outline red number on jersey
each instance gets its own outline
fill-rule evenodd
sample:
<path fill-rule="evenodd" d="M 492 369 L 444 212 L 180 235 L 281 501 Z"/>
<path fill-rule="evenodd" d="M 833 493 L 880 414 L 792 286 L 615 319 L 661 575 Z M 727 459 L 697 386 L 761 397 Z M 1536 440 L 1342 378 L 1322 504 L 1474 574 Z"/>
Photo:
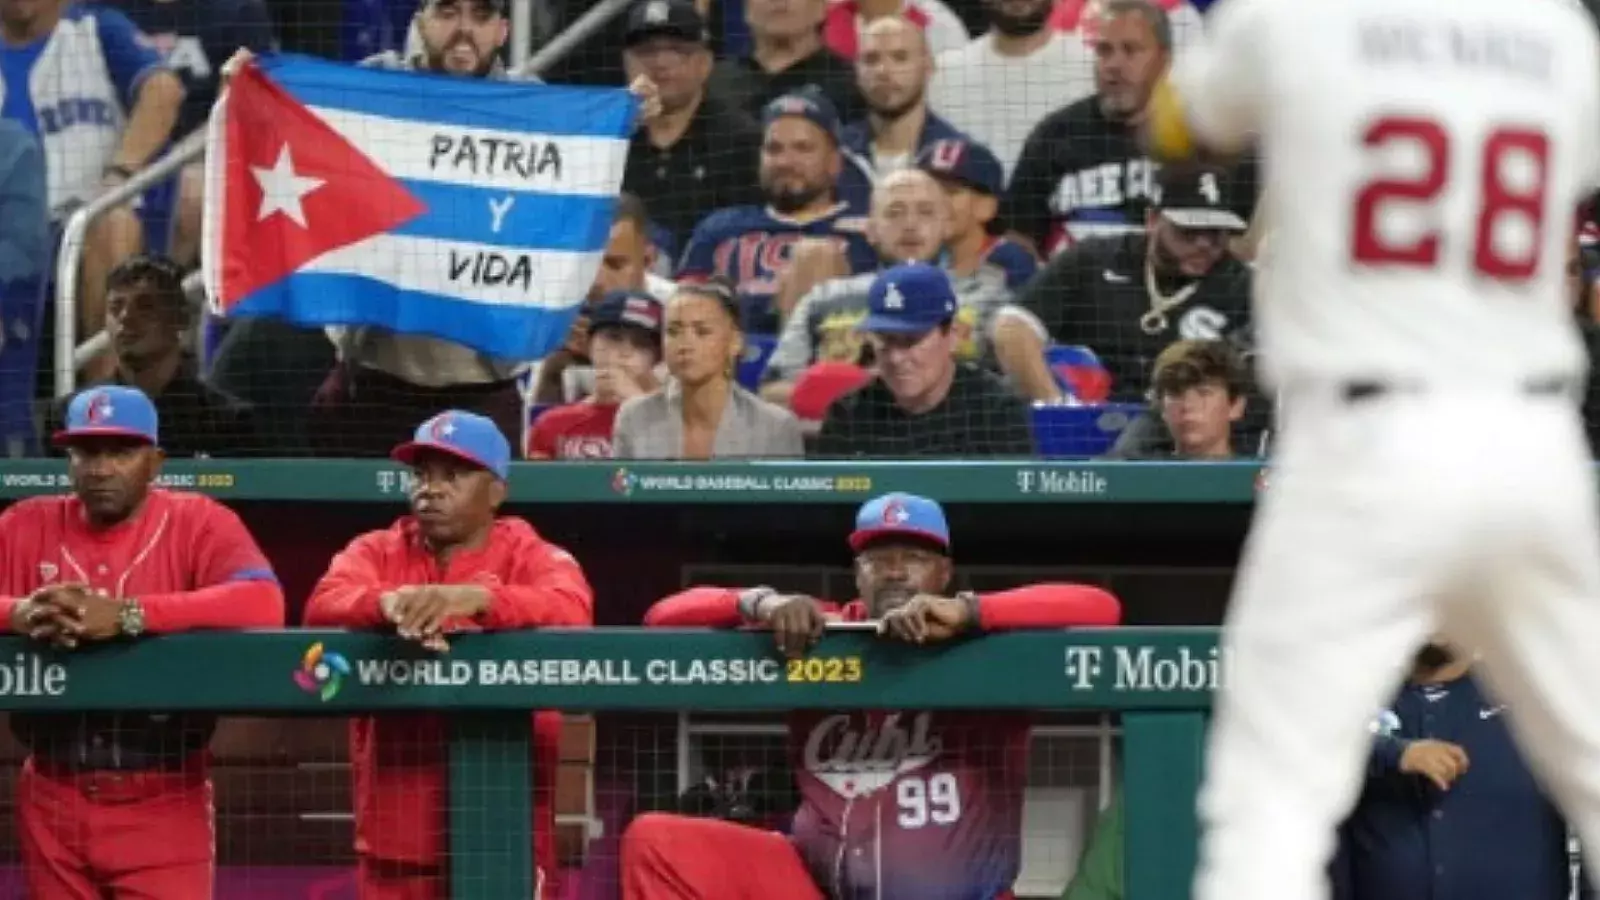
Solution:
<path fill-rule="evenodd" d="M 1542 131 L 1503 127 L 1491 131 L 1481 150 L 1477 220 L 1474 229 L 1473 271 L 1484 276 L 1503 281 L 1523 281 L 1535 275 L 1542 246 L 1549 152 L 1548 138 Z M 1409 243 L 1391 242 L 1378 233 L 1377 218 L 1384 203 L 1405 202 L 1422 205 L 1434 202 L 1450 181 L 1449 134 L 1435 121 L 1409 117 L 1387 117 L 1374 121 L 1362 135 L 1362 146 L 1371 149 L 1408 144 L 1421 149 L 1426 163 L 1422 175 L 1409 179 L 1380 179 L 1369 182 L 1357 194 L 1352 223 L 1351 258 L 1362 265 L 1432 268 L 1438 265 L 1443 239 L 1438 228 L 1424 232 Z M 1533 235 L 1527 252 L 1509 255 L 1497 247 L 1494 238 L 1497 225 L 1512 215 L 1526 220 Z M 1508 170 L 1519 156 L 1526 159 L 1531 170 L 1525 184 L 1513 183 Z"/>

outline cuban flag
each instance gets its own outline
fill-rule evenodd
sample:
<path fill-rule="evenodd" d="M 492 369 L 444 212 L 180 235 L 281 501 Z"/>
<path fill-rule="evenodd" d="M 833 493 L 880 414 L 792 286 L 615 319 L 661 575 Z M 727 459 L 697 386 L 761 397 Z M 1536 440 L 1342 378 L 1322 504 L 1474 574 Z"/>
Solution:
<path fill-rule="evenodd" d="M 264 55 L 235 75 L 210 118 L 203 234 L 203 275 L 213 310 L 223 316 L 272 316 L 308 326 L 369 325 L 459 342 L 494 357 L 517 361 L 539 359 L 562 343 L 596 274 L 612 221 L 638 105 L 626 90 L 562 87 L 361 68 L 293 55 Z"/>

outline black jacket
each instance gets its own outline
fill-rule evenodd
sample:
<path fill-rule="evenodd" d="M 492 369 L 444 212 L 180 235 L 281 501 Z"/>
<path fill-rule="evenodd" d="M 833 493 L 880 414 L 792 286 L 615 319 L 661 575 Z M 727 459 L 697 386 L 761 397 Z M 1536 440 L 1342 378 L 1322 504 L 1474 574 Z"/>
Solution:
<path fill-rule="evenodd" d="M 1470 676 L 1433 685 L 1408 684 L 1375 724 L 1375 737 L 1360 801 L 1341 830 L 1340 848 L 1331 873 L 1337 900 L 1567 900 L 1572 883 L 1566 825 L 1545 796 L 1513 744 L 1503 708 L 1485 696 Z M 1469 770 L 1444 793 L 1423 777 L 1399 773 L 1399 761 L 1407 745 L 1425 738 L 1461 745 L 1469 757 Z M 1579 897 L 1593 897 L 1586 885 Z"/>

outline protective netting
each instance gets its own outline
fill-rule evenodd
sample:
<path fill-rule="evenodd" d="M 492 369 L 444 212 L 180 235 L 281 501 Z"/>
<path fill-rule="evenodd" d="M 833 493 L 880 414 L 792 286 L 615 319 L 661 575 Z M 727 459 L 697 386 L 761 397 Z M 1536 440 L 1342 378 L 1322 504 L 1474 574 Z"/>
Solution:
<path fill-rule="evenodd" d="M 1153 79 L 1200 32 L 1201 13 L 1189 2 L 913 0 L 898 16 L 883 3 L 668 0 L 630 4 L 327 2 L 129 3 L 116 12 L 73 12 L 58 26 L 37 19 L 11 26 L 19 35 L 55 26 L 102 33 L 106 102 L 40 96 L 15 117 L 47 151 L 46 236 L 11 228 L 24 264 L 0 276 L 8 286 L 3 428 L 10 455 L 44 453 L 72 392 L 111 380 L 133 383 L 155 396 L 170 456 L 380 457 L 434 411 L 460 407 L 485 413 L 530 458 L 822 457 L 1244 458 L 1258 453 L 1271 409 L 1248 379 L 1254 164 L 1161 179 L 1133 137 Z M 53 264 L 71 211 L 108 191 L 204 125 L 235 47 L 496 78 L 527 76 L 530 61 L 552 85 L 638 86 L 661 107 L 630 138 L 619 204 L 595 282 L 549 297 L 534 285 L 567 265 L 513 247 L 485 255 L 463 251 L 475 214 L 432 212 L 425 228 L 446 238 L 368 253 L 352 274 L 381 280 L 382 271 L 433 272 L 466 294 L 500 297 L 519 282 L 542 303 L 580 310 L 569 337 L 540 358 L 490 358 L 478 344 L 413 339 L 440 326 L 408 318 L 409 337 L 253 315 L 200 278 L 202 206 L 228 179 L 206 184 L 199 148 L 162 164 L 153 188 L 96 216 L 74 249 L 78 266 Z M 774 405 L 733 404 L 737 425 L 710 449 L 678 442 L 639 415 L 615 436 L 617 406 L 671 380 L 685 387 L 692 408 L 741 386 Z M 629 316 L 597 303 L 607 291 L 629 289 L 670 300 L 675 287 L 712 278 L 730 282 L 729 318 L 719 320 L 715 296 Z M 898 281 L 872 305 L 875 276 L 896 264 L 925 261 L 946 272 L 946 288 Z M 341 134 L 385 171 L 393 130 L 343 123 Z M 1197 229 L 1159 213 L 1198 209 L 1212 218 Z M 262 206 L 256 219 L 283 218 L 301 208 Z M 305 170 L 301 190 L 323 190 L 330 180 Z M 258 175 L 283 169 L 274 158 L 249 159 Z M 175 265 L 137 263 L 142 252 L 169 255 Z M 235 248 L 233 267 L 270 243 Z M 146 77 L 163 61 L 180 80 Z M 577 247 L 580 216 L 559 241 Z M 692 332 L 689 319 L 710 315 L 709 331 Z M 315 205 L 305 233 L 320 235 Z"/>

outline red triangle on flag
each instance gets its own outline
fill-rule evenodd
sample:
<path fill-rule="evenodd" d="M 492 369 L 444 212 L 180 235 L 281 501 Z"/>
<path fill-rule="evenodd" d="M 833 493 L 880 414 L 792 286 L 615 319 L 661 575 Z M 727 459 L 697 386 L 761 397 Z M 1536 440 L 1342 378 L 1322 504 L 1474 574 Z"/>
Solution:
<path fill-rule="evenodd" d="M 225 108 L 223 223 L 221 232 L 219 305 L 224 311 L 257 290 L 283 278 L 323 254 L 395 228 L 426 211 L 426 207 L 400 183 L 254 65 L 246 65 L 230 82 Z"/>

